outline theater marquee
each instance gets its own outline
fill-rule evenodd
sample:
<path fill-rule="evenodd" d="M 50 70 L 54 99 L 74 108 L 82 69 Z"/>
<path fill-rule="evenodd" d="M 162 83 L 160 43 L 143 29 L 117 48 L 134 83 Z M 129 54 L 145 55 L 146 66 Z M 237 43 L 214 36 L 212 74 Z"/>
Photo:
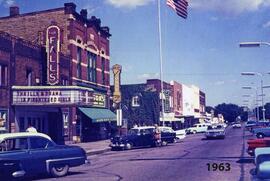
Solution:
<path fill-rule="evenodd" d="M 65 86 L 67 87 L 55 86 L 50 87 L 48 86 L 39 86 L 37 87 L 33 86 L 29 87 L 17 86 L 12 86 L 13 98 L 13 105 L 35 106 L 36 105 L 48 105 L 52 106 L 59 105 L 73 105 L 86 106 L 99 107 L 106 108 L 106 96 L 102 94 L 95 92 L 91 89 L 87 88 L 83 88 L 78 86 Z"/>
<path fill-rule="evenodd" d="M 50 85 L 55 85 L 59 83 L 59 60 L 60 42 L 60 29 L 58 26 L 52 25 L 48 27 L 46 33 L 46 43 L 47 61 L 47 83 Z"/>

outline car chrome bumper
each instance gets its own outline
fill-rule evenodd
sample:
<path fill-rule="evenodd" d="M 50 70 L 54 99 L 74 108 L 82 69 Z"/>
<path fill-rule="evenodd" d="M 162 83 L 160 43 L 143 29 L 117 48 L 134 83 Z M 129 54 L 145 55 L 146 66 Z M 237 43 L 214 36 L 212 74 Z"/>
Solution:
<path fill-rule="evenodd" d="M 25 175 L 25 171 L 21 170 L 22 171 L 17 171 L 12 173 L 12 176 L 16 178 L 21 177 L 23 177 Z"/>
<path fill-rule="evenodd" d="M 121 148 L 126 146 L 124 145 L 126 144 L 110 144 L 110 147 L 121 147 Z"/>

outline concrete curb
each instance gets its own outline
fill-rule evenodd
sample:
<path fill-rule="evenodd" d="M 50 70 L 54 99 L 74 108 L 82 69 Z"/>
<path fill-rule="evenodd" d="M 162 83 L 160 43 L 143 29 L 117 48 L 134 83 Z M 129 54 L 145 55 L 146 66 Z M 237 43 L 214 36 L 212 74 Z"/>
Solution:
<path fill-rule="evenodd" d="M 109 147 L 107 148 L 96 150 L 86 150 L 86 152 L 87 156 L 95 155 L 104 153 L 109 151 L 112 149 Z"/>

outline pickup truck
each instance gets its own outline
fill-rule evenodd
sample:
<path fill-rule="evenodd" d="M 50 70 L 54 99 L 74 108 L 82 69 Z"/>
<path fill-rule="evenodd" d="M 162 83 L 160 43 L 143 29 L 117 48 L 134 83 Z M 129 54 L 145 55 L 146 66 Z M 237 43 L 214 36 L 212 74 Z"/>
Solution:
<path fill-rule="evenodd" d="M 258 138 L 270 137 L 270 127 L 264 127 L 262 128 L 256 128 L 252 130 L 252 133 Z"/>

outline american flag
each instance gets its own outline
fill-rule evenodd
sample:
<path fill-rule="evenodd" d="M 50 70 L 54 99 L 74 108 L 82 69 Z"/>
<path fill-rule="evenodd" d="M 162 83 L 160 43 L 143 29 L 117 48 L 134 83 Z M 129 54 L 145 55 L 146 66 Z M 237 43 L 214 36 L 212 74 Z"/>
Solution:
<path fill-rule="evenodd" d="M 187 10 L 188 2 L 185 0 L 167 0 L 167 5 L 173 9 L 177 14 L 178 15 L 183 18 L 186 19 L 187 17 Z"/>

